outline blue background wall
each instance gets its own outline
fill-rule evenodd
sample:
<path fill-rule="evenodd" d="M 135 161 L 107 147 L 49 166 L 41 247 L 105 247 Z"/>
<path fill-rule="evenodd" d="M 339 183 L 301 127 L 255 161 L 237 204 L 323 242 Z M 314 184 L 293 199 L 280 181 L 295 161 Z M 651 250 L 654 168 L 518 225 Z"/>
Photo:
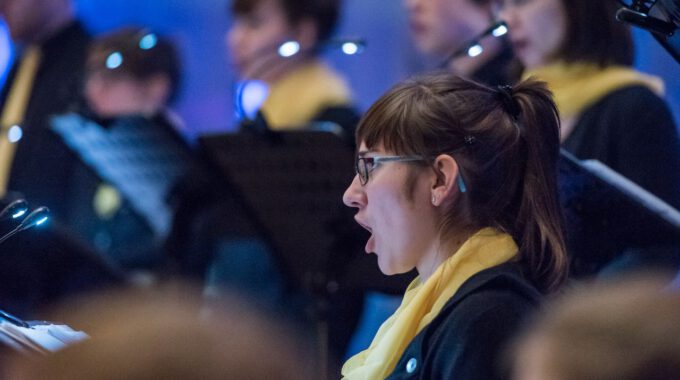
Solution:
<path fill-rule="evenodd" d="M 187 122 L 188 134 L 228 130 L 233 130 L 231 99 L 233 76 L 227 62 L 224 36 L 230 22 L 227 12 L 228 0 L 76 0 L 77 10 L 89 29 L 96 34 L 127 25 L 147 26 L 174 39 L 183 53 L 183 60 L 186 70 L 181 95 L 174 107 Z M 405 13 L 401 0 L 346 0 L 343 19 L 339 31 L 342 35 L 366 37 L 369 46 L 362 56 L 348 57 L 329 52 L 328 57 L 332 64 L 347 76 L 354 89 L 360 107 L 364 109 L 391 85 L 410 74 L 423 70 L 426 65 L 415 52 L 409 39 Z M 680 67 L 646 32 L 636 30 L 635 37 L 637 44 L 637 66 L 644 71 L 663 76 L 666 82 L 669 102 L 673 108 L 676 119 L 680 120 Z M 2 66 L 2 43 L 0 39 L 0 70 Z"/>

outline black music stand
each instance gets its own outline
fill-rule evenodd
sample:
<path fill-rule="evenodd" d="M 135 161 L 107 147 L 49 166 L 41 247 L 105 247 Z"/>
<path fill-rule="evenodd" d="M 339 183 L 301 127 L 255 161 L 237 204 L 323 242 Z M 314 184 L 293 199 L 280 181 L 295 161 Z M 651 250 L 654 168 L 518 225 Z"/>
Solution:
<path fill-rule="evenodd" d="M 279 261 L 292 280 L 306 290 L 312 290 L 317 285 L 325 286 L 328 277 L 328 259 L 335 238 L 329 226 L 339 214 L 344 206 L 341 201 L 343 192 L 351 180 L 353 173 L 353 152 L 342 140 L 330 133 L 302 131 L 289 132 L 269 132 L 265 134 L 242 133 L 205 136 L 200 139 L 200 145 L 208 161 L 215 166 L 258 225 L 260 231 L 279 256 Z"/>
<path fill-rule="evenodd" d="M 579 276 L 593 275 L 598 272 L 615 257 L 626 251 L 637 250 L 652 256 L 656 250 L 661 257 L 648 257 L 652 261 L 657 260 L 661 263 L 668 262 L 672 265 L 680 256 L 680 213 L 669 205 L 598 161 L 592 160 L 579 160 L 569 153 L 562 150 L 559 163 L 559 192 L 567 224 L 567 243 L 572 259 L 572 274 Z"/>

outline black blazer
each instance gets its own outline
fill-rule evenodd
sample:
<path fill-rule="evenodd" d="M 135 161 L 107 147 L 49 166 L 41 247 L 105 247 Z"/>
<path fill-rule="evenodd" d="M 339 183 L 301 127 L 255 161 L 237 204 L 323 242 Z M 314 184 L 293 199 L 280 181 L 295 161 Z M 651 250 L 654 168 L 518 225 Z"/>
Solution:
<path fill-rule="evenodd" d="M 582 113 L 572 132 L 564 142 L 563 147 L 580 159 L 597 159 L 629 179 L 656 195 L 676 208 L 680 208 L 680 139 L 671 113 L 665 102 L 646 87 L 636 85 L 622 88 L 607 95 Z"/>
<path fill-rule="evenodd" d="M 501 364 L 503 351 L 509 341 L 516 333 L 525 319 L 537 306 L 540 294 L 522 275 L 518 265 L 513 263 L 507 263 L 478 273 L 465 282 L 454 296 L 449 300 L 436 318 L 415 337 L 407 347 L 398 362 L 395 369 L 388 379 L 427 379 L 486 380 L 505 379 L 509 377 Z"/>
<path fill-rule="evenodd" d="M 78 185 L 74 180 L 78 175 L 78 160 L 50 129 L 50 117 L 74 109 L 82 100 L 82 89 L 87 48 L 91 38 L 80 23 L 74 22 L 41 45 L 42 58 L 34 82 L 22 125 L 24 133 L 16 151 L 9 180 L 9 190 L 21 192 L 31 204 L 48 206 L 54 215 L 61 220 L 66 219 L 74 203 L 81 201 Z M 3 106 L 17 70 L 16 64 L 9 75 L 0 100 Z"/>

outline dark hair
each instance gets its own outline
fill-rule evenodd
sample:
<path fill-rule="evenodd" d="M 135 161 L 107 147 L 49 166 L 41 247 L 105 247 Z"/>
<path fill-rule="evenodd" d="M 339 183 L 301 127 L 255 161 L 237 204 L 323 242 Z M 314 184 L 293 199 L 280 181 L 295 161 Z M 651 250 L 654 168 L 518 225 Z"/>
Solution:
<path fill-rule="evenodd" d="M 634 53 L 633 42 L 629 26 L 616 20 L 615 14 L 620 4 L 614 0 L 561 0 L 563 8 L 566 13 L 566 31 L 563 44 L 559 53 L 559 57 L 567 62 L 584 61 L 591 62 L 603 67 L 615 64 L 629 66 L 633 65 Z"/>
<path fill-rule="evenodd" d="M 337 25 L 341 5 L 340 0 L 273 0 L 278 2 L 287 19 L 290 24 L 295 25 L 305 19 L 310 19 L 316 24 L 318 31 L 318 42 L 325 42 L 331 37 Z M 233 0 L 231 4 L 231 10 L 232 14 L 241 15 L 245 15 L 253 12 L 254 8 L 264 0 Z"/>
<path fill-rule="evenodd" d="M 156 34 L 146 29 L 132 28 L 126 28 L 98 38 L 93 41 L 90 48 L 88 58 L 88 70 L 95 71 L 104 70 L 113 74 L 127 74 L 139 80 L 146 80 L 157 74 L 165 75 L 170 81 L 170 100 L 174 99 L 178 90 L 181 72 L 181 66 L 177 51 L 173 44 L 167 39 Z M 113 68 L 109 67 L 107 62 L 113 53 L 120 53 L 122 60 L 120 65 Z"/>
<path fill-rule="evenodd" d="M 475 230 L 489 226 L 511 234 L 519 246 L 521 259 L 530 277 L 540 289 L 547 291 L 555 289 L 564 279 L 568 265 L 564 245 L 562 216 L 557 196 L 557 161 L 559 153 L 559 121 L 556 108 L 544 84 L 532 80 L 523 82 L 513 88 L 495 89 L 468 80 L 441 73 L 413 78 L 394 87 L 371 107 L 360 122 L 357 131 L 357 146 L 363 141 L 369 149 L 381 144 L 386 150 L 398 155 L 419 155 L 433 161 L 439 154 L 448 154 L 455 158 L 468 191 L 458 197 L 440 225 L 442 236 L 457 230 Z"/>

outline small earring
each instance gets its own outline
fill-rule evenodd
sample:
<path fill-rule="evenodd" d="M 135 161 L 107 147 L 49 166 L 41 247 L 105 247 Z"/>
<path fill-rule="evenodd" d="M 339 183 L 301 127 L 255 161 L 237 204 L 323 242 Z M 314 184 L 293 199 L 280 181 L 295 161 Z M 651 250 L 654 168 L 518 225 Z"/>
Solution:
<path fill-rule="evenodd" d="M 432 195 L 432 204 L 435 206 L 437 206 L 437 197 L 434 195 Z"/>

